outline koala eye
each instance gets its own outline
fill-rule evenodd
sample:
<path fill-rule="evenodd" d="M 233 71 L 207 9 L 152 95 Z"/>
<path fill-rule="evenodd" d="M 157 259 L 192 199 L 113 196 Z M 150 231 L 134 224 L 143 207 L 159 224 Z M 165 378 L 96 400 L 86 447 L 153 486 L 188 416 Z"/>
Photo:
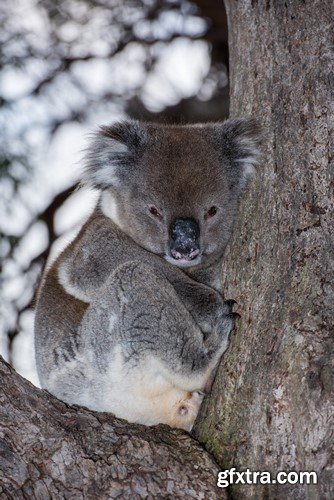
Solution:
<path fill-rule="evenodd" d="M 163 218 L 162 214 L 158 211 L 156 207 L 152 206 L 149 208 L 149 212 L 155 217 L 160 220 L 164 219 Z"/>
<path fill-rule="evenodd" d="M 181 406 L 180 406 L 178 411 L 180 415 L 186 415 L 188 414 L 188 410 L 187 406 L 183 405 Z"/>
<path fill-rule="evenodd" d="M 206 212 L 205 216 L 205 220 L 206 219 L 212 218 L 215 214 L 216 216 L 217 211 L 218 211 L 217 207 L 213 206 Z"/>

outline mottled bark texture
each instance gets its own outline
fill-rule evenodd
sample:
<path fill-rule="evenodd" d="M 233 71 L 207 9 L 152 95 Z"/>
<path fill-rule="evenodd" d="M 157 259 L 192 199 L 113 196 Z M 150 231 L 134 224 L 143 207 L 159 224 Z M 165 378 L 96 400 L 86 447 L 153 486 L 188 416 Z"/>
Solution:
<path fill-rule="evenodd" d="M 334 377 L 333 210 L 333 133 L 330 89 L 333 84 L 333 67 L 331 61 L 331 35 L 333 31 L 333 0 L 302 1 L 298 0 L 276 1 L 227 0 L 231 77 L 231 116 L 257 115 L 267 131 L 264 150 L 265 154 L 256 180 L 251 187 L 240 211 L 240 218 L 223 265 L 224 295 L 238 301 L 242 317 L 230 348 L 220 367 L 212 395 L 205 404 L 195 433 L 224 468 L 235 466 L 239 469 L 268 470 L 274 473 L 280 470 L 317 470 L 319 483 L 315 486 L 234 486 L 231 493 L 237 498 L 334 498 L 333 415 Z"/>
<path fill-rule="evenodd" d="M 68 498 L 74 499 L 149 498 L 222 498 L 222 492 L 216 490 L 217 466 L 204 449 L 185 432 L 161 426 L 153 428 L 137 425 L 131 425 L 108 414 L 91 412 L 82 408 L 69 407 L 46 392 L 36 388 L 20 376 L 0 358 L 0 499 L 38 499 L 42 500 Z"/>

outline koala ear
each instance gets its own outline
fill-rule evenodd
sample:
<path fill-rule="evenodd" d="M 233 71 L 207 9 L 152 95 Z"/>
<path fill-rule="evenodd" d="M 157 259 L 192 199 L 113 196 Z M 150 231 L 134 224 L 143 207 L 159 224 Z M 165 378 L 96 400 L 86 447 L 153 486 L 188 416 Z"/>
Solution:
<path fill-rule="evenodd" d="M 132 121 L 118 122 L 109 126 L 101 126 L 97 132 L 93 134 L 91 143 L 86 152 L 85 159 L 85 165 L 83 179 L 83 183 L 100 189 L 105 189 L 114 186 L 118 186 L 130 175 L 136 164 L 140 149 L 145 139 L 145 132 L 142 126 L 138 122 Z"/>
<path fill-rule="evenodd" d="M 260 152 L 259 148 L 262 136 L 261 128 L 258 122 L 252 118 L 234 119 L 227 120 L 220 125 L 220 142 L 222 155 L 223 159 L 227 157 L 231 166 L 233 177 L 242 189 L 244 187 L 255 172 L 255 167 L 259 161 L 260 156 Z"/>

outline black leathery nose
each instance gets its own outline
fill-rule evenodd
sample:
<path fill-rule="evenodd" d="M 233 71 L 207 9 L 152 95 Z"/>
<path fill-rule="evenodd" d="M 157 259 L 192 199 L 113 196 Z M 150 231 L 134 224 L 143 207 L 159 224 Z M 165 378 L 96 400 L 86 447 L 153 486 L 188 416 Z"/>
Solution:
<path fill-rule="evenodd" d="M 179 218 L 175 220 L 171 226 L 170 235 L 171 238 L 170 245 L 171 252 L 174 257 L 179 258 L 187 257 L 191 259 L 195 258 L 199 252 L 199 238 L 200 232 L 198 224 L 194 219 L 188 218 Z"/>

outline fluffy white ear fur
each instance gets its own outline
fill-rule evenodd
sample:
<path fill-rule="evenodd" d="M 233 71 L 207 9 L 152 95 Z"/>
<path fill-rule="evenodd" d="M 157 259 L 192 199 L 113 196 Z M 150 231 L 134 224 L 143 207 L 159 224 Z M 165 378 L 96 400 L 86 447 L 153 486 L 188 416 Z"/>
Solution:
<path fill-rule="evenodd" d="M 259 161 L 260 157 L 260 144 L 262 135 L 259 123 L 254 118 L 247 118 L 243 119 L 231 119 L 224 122 L 221 126 L 221 139 L 224 153 L 237 168 L 236 174 L 239 178 L 239 182 L 243 188 L 249 179 L 255 172 L 255 168 Z"/>
<path fill-rule="evenodd" d="M 122 156 L 129 154 L 129 149 L 127 145 L 116 140 L 99 137 L 98 143 L 95 150 L 95 161 L 98 162 L 99 168 L 91 171 L 91 180 L 94 185 L 118 185 L 119 181 L 116 172 L 117 167 L 121 161 Z"/>
<path fill-rule="evenodd" d="M 257 142 L 250 138 L 244 138 L 239 138 L 239 144 L 243 151 L 246 156 L 236 159 L 235 161 L 242 166 L 243 171 L 243 175 L 246 180 L 251 177 L 255 174 L 255 168 L 259 162 L 260 157 L 260 153 Z"/>
<path fill-rule="evenodd" d="M 119 185 L 119 179 L 117 175 L 117 168 L 123 161 L 126 162 L 126 158 L 129 154 L 129 147 L 124 143 L 114 139 L 103 136 L 98 132 L 94 136 L 93 140 L 86 154 L 85 161 L 85 169 L 83 177 L 83 183 L 100 188 L 104 188 L 108 186 L 115 186 Z"/>
<path fill-rule="evenodd" d="M 119 122 L 109 126 L 103 126 L 93 135 L 91 143 L 86 152 L 85 159 L 85 168 L 83 178 L 83 183 L 101 189 L 105 189 L 114 186 L 119 186 L 122 178 L 130 173 L 135 164 L 137 151 L 144 138 L 144 133 L 143 129 L 138 122 L 131 121 Z"/>

